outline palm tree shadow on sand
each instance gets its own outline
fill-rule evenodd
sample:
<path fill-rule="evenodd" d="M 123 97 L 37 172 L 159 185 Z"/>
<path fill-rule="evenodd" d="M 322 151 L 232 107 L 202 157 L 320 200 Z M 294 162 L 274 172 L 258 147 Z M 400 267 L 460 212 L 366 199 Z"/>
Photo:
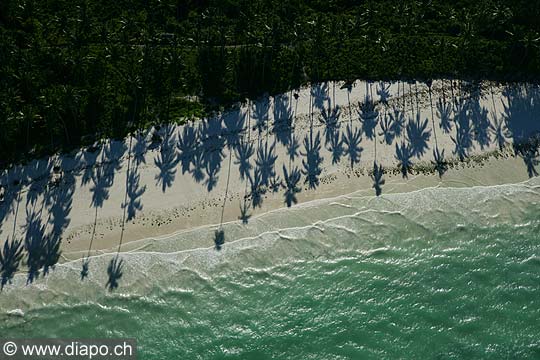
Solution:
<path fill-rule="evenodd" d="M 405 115 L 399 107 L 395 106 L 391 109 L 393 110 L 389 112 L 389 118 L 391 122 L 390 131 L 392 134 L 392 139 L 394 139 L 401 136 L 406 126 L 405 125 Z"/>
<path fill-rule="evenodd" d="M 440 127 L 444 133 L 449 134 L 452 129 L 452 124 L 451 120 L 452 112 L 452 102 L 447 103 L 446 100 L 439 98 L 439 99 L 436 105 L 438 117 L 440 118 Z"/>
<path fill-rule="evenodd" d="M 490 129 L 495 138 L 495 142 L 496 142 L 499 149 L 499 150 L 503 150 L 506 144 L 507 143 L 505 134 L 508 132 L 505 126 L 504 120 L 500 118 L 495 118 L 490 126 Z"/>
<path fill-rule="evenodd" d="M 214 236 L 214 241 L 216 250 L 219 251 L 221 250 L 225 242 L 225 233 L 224 231 L 221 227 L 215 231 Z"/>
<path fill-rule="evenodd" d="M 89 274 L 90 255 L 95 237 L 97 225 L 98 211 L 103 205 L 105 201 L 109 199 L 109 188 L 113 186 L 116 167 L 106 163 L 110 155 L 110 144 L 102 144 L 100 164 L 96 166 L 91 175 L 92 187 L 91 185 L 90 192 L 92 193 L 91 206 L 94 207 L 94 218 L 91 236 L 86 256 L 82 262 L 82 268 L 80 274 L 82 280 L 84 280 Z"/>
<path fill-rule="evenodd" d="M 25 225 L 25 230 L 26 234 L 25 239 L 25 249 L 27 253 L 27 265 L 28 271 L 27 280 L 27 284 L 29 284 L 39 277 L 43 261 L 43 253 L 45 234 L 45 227 L 41 222 L 41 214 L 36 212 L 30 211 L 27 207 L 27 212 L 26 216 L 27 222 Z"/>
<path fill-rule="evenodd" d="M 508 86 L 502 93 L 507 99 L 506 103 L 503 102 L 504 111 L 503 115 L 505 128 L 506 137 L 512 139 L 513 146 L 515 154 L 522 158 L 526 166 L 529 177 L 539 176 L 538 166 L 540 165 L 540 122 L 537 121 L 540 115 L 540 88 L 536 85 L 523 85 L 518 85 Z"/>
<path fill-rule="evenodd" d="M 324 107 L 321 114 L 321 120 L 325 126 L 324 130 L 325 134 L 325 144 L 327 148 L 332 154 L 332 160 L 334 164 L 338 163 L 343 153 L 342 141 L 340 141 L 339 131 L 340 127 L 340 123 L 339 119 L 341 115 L 341 111 L 339 107 L 335 107 L 327 110 Z"/>
<path fill-rule="evenodd" d="M 537 168 L 540 164 L 540 151 L 539 153 L 538 148 L 536 149 L 529 149 L 528 151 L 522 152 L 521 151 L 521 155 L 526 165 L 529 178 L 530 177 L 534 177 L 539 175 Z"/>
<path fill-rule="evenodd" d="M 123 259 L 120 259 L 120 254 L 124 236 L 127 212 L 128 208 L 129 191 L 129 184 L 130 172 L 132 165 L 131 157 L 132 149 L 132 137 L 130 137 L 128 156 L 127 170 L 126 175 L 126 185 L 124 197 L 124 200 L 121 206 L 123 213 L 122 217 L 120 237 L 115 257 L 111 261 L 108 266 L 107 270 L 108 278 L 106 285 L 110 292 L 114 290 L 119 287 L 119 281 L 123 274 L 122 268 L 123 266 Z M 83 265 L 83 271 L 84 269 L 84 263 Z"/>
<path fill-rule="evenodd" d="M 27 284 L 32 283 L 42 275 L 47 276 L 50 270 L 54 269 L 60 258 L 61 254 L 60 246 L 63 233 L 70 223 L 69 215 L 72 208 L 72 199 L 75 188 L 75 180 L 74 176 L 71 172 L 65 173 L 62 170 L 65 166 L 66 159 L 60 159 L 54 167 L 54 177 L 50 175 L 49 182 L 44 189 L 42 206 L 38 209 L 32 204 L 27 203 L 26 212 L 26 222 L 24 229 L 26 234 L 24 240 L 24 248 L 27 253 Z M 47 215 L 46 219 L 41 215 Z"/>
<path fill-rule="evenodd" d="M 60 244 L 61 242 L 60 235 L 53 233 L 46 235 L 46 226 L 41 221 L 41 215 L 37 212 L 32 212 L 27 215 L 28 221 L 26 228 L 25 248 L 27 252 L 27 265 L 28 269 L 27 284 L 33 283 L 41 275 L 46 276 L 51 268 L 53 270 L 61 255 Z"/>
<path fill-rule="evenodd" d="M 354 165 L 360 162 L 361 153 L 363 152 L 363 148 L 360 145 L 362 140 L 361 135 L 362 134 L 360 129 L 353 130 L 350 124 L 348 124 L 344 135 L 342 139 L 346 149 L 344 151 L 349 158 L 350 162 L 350 167 L 352 171 Z"/>
<path fill-rule="evenodd" d="M 123 275 L 123 260 L 117 254 L 110 262 L 107 269 L 108 279 L 106 284 L 106 288 L 110 291 L 117 289 L 119 285 L 119 281 Z"/>
<path fill-rule="evenodd" d="M 175 151 L 176 146 L 175 126 L 167 125 L 165 128 L 165 134 L 157 157 L 154 161 L 155 166 L 159 169 L 159 173 L 155 176 L 156 184 L 159 185 L 161 184 L 162 192 L 166 192 L 167 189 L 172 186 L 176 176 L 176 168 L 180 160 Z"/>
<path fill-rule="evenodd" d="M 406 127 L 407 135 L 407 140 L 409 144 L 410 149 L 412 153 L 415 157 L 419 158 L 424 155 L 429 147 L 428 145 L 431 135 L 431 130 L 427 129 L 428 123 L 428 119 L 421 121 L 419 112 L 415 121 L 410 120 Z"/>
<path fill-rule="evenodd" d="M 45 247 L 43 263 L 43 274 L 44 276 L 48 275 L 50 269 L 54 269 L 60 258 L 61 254 L 60 245 L 61 243 L 60 238 L 51 235 L 46 238 Z"/>
<path fill-rule="evenodd" d="M 255 153 L 253 145 L 249 142 L 243 141 L 236 147 L 235 154 L 236 159 L 234 164 L 238 166 L 240 178 L 242 181 L 246 180 L 246 181 L 250 178 L 250 173 L 253 167 L 251 163 L 251 158 Z"/>
<path fill-rule="evenodd" d="M 373 184 L 372 186 L 375 190 L 376 196 L 380 196 L 382 193 L 382 187 L 385 183 L 385 181 L 383 177 L 384 173 L 384 169 L 383 169 L 382 165 L 378 165 L 374 161 L 373 167 L 373 171 L 371 175 L 372 181 L 373 179 Z"/>
<path fill-rule="evenodd" d="M 4 195 L 3 200 L 0 204 L 0 225 L 3 221 L 8 215 L 8 214 L 13 213 L 16 220 L 20 203 L 20 193 L 18 188 L 21 181 L 20 179 L 24 176 L 23 172 L 18 167 L 10 171 L 11 175 L 11 179 L 18 179 L 10 182 L 16 181 L 18 184 L 13 186 L 9 185 L 10 181 L 10 177 L 6 173 L 5 178 L 0 180 L 4 190 Z"/>
<path fill-rule="evenodd" d="M 258 148 L 257 153 L 257 157 L 255 161 L 256 167 L 261 178 L 261 183 L 266 187 L 268 187 L 272 178 L 276 176 L 274 165 L 278 157 L 275 152 L 276 143 L 274 141 L 269 147 L 267 141 L 263 147 L 262 142 L 260 142 Z"/>
<path fill-rule="evenodd" d="M 410 174 L 412 170 L 413 164 L 412 160 L 413 154 L 408 144 L 402 141 L 401 146 L 396 143 L 395 147 L 396 149 L 396 153 L 395 157 L 398 162 L 398 167 L 400 168 L 401 172 L 403 178 L 408 178 L 408 174 Z"/>
<path fill-rule="evenodd" d="M 472 122 L 474 126 L 474 132 L 473 130 L 474 140 L 479 144 L 481 149 L 483 149 L 489 146 L 491 142 L 491 123 L 488 117 L 488 111 L 485 107 L 481 106 L 479 98 L 475 98 L 471 105 L 471 114 Z"/>
<path fill-rule="evenodd" d="M 200 139 L 199 132 L 199 128 L 191 125 L 185 125 L 182 130 L 182 133 L 178 137 L 177 143 L 177 147 L 180 152 L 178 157 L 181 164 L 182 174 L 184 174 L 190 171 L 191 166 L 194 162 L 194 158 L 196 153 L 201 150 L 198 149 L 199 144 L 198 143 Z"/>
<path fill-rule="evenodd" d="M 0 253 L 0 292 L 7 283 L 11 284 L 14 276 L 18 269 L 23 256 L 23 250 L 22 241 L 9 241 L 9 238 L 4 244 L 3 250 Z"/>
<path fill-rule="evenodd" d="M 288 169 L 283 164 L 283 170 L 285 181 L 285 191 L 284 195 L 285 199 L 285 204 L 289 207 L 298 202 L 296 195 L 302 190 L 298 185 L 301 179 L 301 174 L 300 170 L 296 167 L 292 168 L 290 172 L 286 170 Z"/>
<path fill-rule="evenodd" d="M 378 112 L 376 108 L 375 104 L 370 96 L 366 95 L 364 102 L 359 104 L 359 109 L 360 109 L 358 114 L 362 125 L 362 131 L 368 139 L 373 140 L 376 135 L 376 127 L 378 124 Z"/>
<path fill-rule="evenodd" d="M 310 189 L 316 189 L 319 185 L 319 177 L 322 172 L 321 164 L 322 166 L 323 159 L 320 154 L 321 148 L 321 142 L 319 133 L 318 132 L 314 139 L 313 134 L 312 128 L 309 135 L 304 138 L 304 153 L 305 159 L 302 159 L 303 170 L 302 171 L 305 177 L 305 182 Z"/>
<path fill-rule="evenodd" d="M 141 196 L 145 193 L 146 189 L 146 185 L 142 186 L 140 184 L 140 176 L 138 172 L 138 165 L 134 164 L 130 170 L 127 181 L 127 194 L 128 200 L 127 204 L 123 204 L 122 207 L 123 208 L 127 206 L 127 220 L 129 221 L 135 218 L 137 212 L 142 211 L 143 207 Z"/>
<path fill-rule="evenodd" d="M 393 125 L 394 123 L 391 116 L 387 114 L 385 114 L 380 124 L 381 130 L 379 134 L 387 145 L 391 145 L 393 142 L 396 136 Z"/>
<path fill-rule="evenodd" d="M 248 198 L 249 197 L 246 193 L 246 195 L 244 195 L 244 198 L 240 205 L 240 213 L 239 220 L 241 220 L 243 224 L 248 224 L 250 217 L 251 219 L 250 208 Z"/>
<path fill-rule="evenodd" d="M 30 204 L 35 205 L 40 195 L 48 195 L 44 192 L 47 190 L 47 186 L 41 181 L 32 181 L 29 186 L 26 198 L 27 205 Z M 31 167 L 29 171 L 30 173 L 41 174 L 49 174 L 53 171 L 54 162 L 50 159 L 43 161 L 38 161 L 34 163 Z M 31 179 L 31 176 L 28 177 Z"/>
<path fill-rule="evenodd" d="M 202 166 L 206 176 L 204 183 L 208 191 L 212 191 L 217 184 L 219 177 L 219 173 L 221 170 L 222 163 L 225 157 L 224 149 L 226 145 L 226 137 L 222 136 L 223 128 L 222 124 L 223 122 L 223 117 L 215 117 L 206 120 L 201 128 L 201 133 L 204 140 L 203 148 L 201 153 L 202 157 L 201 159 L 202 163 L 194 166 Z"/>
<path fill-rule="evenodd" d="M 448 169 L 448 164 L 445 158 L 444 153 L 444 149 L 440 152 L 437 146 L 437 148 L 433 150 L 434 159 L 433 162 L 432 162 L 440 178 L 445 174 Z"/>
<path fill-rule="evenodd" d="M 310 91 L 310 95 L 313 100 L 312 101 L 312 106 L 322 111 L 324 110 L 324 103 L 330 101 L 330 98 L 328 94 L 328 84 L 326 83 L 317 83 L 312 86 Z"/>
<path fill-rule="evenodd" d="M 291 139 L 288 146 L 287 147 L 287 155 L 289 159 L 289 161 L 293 161 L 300 156 L 300 142 L 299 142 L 297 137 L 295 134 L 291 133 Z"/>
<path fill-rule="evenodd" d="M 87 258 L 83 259 L 82 266 L 80 273 L 80 280 L 83 280 L 88 277 L 89 273 L 89 270 L 90 260 L 87 256 Z"/>
<path fill-rule="evenodd" d="M 340 131 L 335 131 L 330 134 L 330 139 L 327 138 L 327 150 L 331 153 L 332 157 L 332 164 L 338 164 L 341 160 L 342 157 L 345 152 L 344 143 L 343 139 L 340 135 Z M 327 132 L 327 137 L 329 134 Z"/>
<path fill-rule="evenodd" d="M 253 126 L 253 130 L 258 130 L 259 135 L 268 128 L 268 123 L 269 115 L 268 115 L 270 108 L 270 99 L 268 95 L 263 95 L 259 100 L 255 102 L 252 114 L 255 121 L 255 125 Z"/>
<path fill-rule="evenodd" d="M 460 161 L 464 161 L 465 158 L 469 156 L 469 152 L 473 145 L 473 132 L 470 118 L 468 114 L 468 103 L 463 100 L 461 100 L 456 103 L 456 115 L 455 120 L 456 132 L 455 137 L 451 135 L 451 139 L 455 146 L 454 153 L 456 155 L 459 157 Z"/>
<path fill-rule="evenodd" d="M 256 167 L 253 172 L 253 176 L 249 178 L 250 180 L 250 192 L 251 202 L 254 208 L 263 206 L 262 205 L 263 200 L 262 196 L 266 191 L 263 183 L 260 169 Z"/>
<path fill-rule="evenodd" d="M 289 98 L 285 95 L 279 95 L 274 98 L 274 122 L 272 130 L 278 142 L 284 145 L 284 146 L 288 146 L 290 139 L 290 134 L 292 123 L 292 111 L 291 107 L 289 103 Z"/>

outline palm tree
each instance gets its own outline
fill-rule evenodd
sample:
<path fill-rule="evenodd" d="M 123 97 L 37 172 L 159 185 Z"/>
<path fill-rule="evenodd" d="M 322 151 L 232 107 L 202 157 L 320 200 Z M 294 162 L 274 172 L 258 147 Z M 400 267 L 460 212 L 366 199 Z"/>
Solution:
<path fill-rule="evenodd" d="M 530 59 L 531 53 L 533 54 L 540 49 L 540 34 L 533 30 L 527 29 L 525 34 L 515 34 L 511 32 L 507 31 L 507 34 L 513 39 L 514 47 L 515 47 L 514 51 L 518 51 L 521 56 L 519 56 L 519 63 L 515 65 L 519 67 L 526 65 L 525 62 Z"/>

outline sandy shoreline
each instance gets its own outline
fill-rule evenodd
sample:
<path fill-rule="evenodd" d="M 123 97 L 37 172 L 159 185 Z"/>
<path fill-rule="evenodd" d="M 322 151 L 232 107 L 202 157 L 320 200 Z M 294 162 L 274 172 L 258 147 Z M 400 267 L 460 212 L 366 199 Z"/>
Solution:
<path fill-rule="evenodd" d="M 387 175 L 385 179 L 385 194 L 408 192 L 431 187 L 457 187 L 488 186 L 518 183 L 528 179 L 526 167 L 521 159 L 512 158 L 490 158 L 483 164 L 474 164 L 461 166 L 456 169 L 450 169 L 442 180 L 436 175 L 428 175 L 422 174 L 412 175 L 405 182 L 399 174 Z M 181 231 L 209 225 L 218 228 L 223 205 L 216 202 L 212 205 L 207 204 L 195 206 L 193 210 L 180 210 L 176 208 L 164 210 L 158 209 L 143 214 L 140 221 L 134 221 L 126 224 L 124 236 L 123 251 L 129 251 L 138 247 L 134 243 L 133 247 L 128 243 L 144 239 L 154 239 Z M 322 185 L 315 191 L 303 191 L 298 197 L 299 204 L 304 204 L 321 199 L 326 199 L 361 191 L 368 196 L 373 195 L 372 180 L 368 175 L 350 176 L 338 172 L 332 180 Z M 99 237 L 94 240 L 94 254 L 117 251 L 116 245 L 121 233 L 121 226 L 117 225 Z M 84 256 L 87 250 L 85 242 L 80 240 L 88 234 L 88 230 L 84 233 L 75 234 L 71 243 L 64 245 L 64 260 L 73 260 Z M 285 208 L 281 192 L 266 194 L 262 207 L 253 210 L 250 216 L 254 217 L 278 209 Z M 240 196 L 236 193 L 227 201 L 222 222 L 241 222 Z M 200 239 L 200 244 L 193 244 L 193 247 L 212 247 L 214 243 L 212 238 Z"/>
<path fill-rule="evenodd" d="M 107 142 L 92 152 L 82 150 L 69 156 L 35 161 L 23 167 L 17 167 L 2 176 L 2 184 L 12 184 L 14 179 L 22 179 L 22 186 L 11 186 L 6 201 L 0 209 L 1 239 L 53 236 L 61 237 L 62 262 L 114 250 L 129 251 L 131 242 L 170 234 L 180 230 L 233 221 L 249 223 L 249 218 L 272 210 L 359 191 L 375 196 L 374 181 L 379 183 L 382 194 L 411 191 L 427 187 L 457 187 L 514 183 L 526 180 L 538 169 L 536 157 L 530 159 L 514 153 L 513 146 L 526 119 L 526 130 L 532 133 L 539 127 L 539 102 L 529 101 L 528 97 L 539 98 L 539 89 L 528 85 L 511 85 L 520 90 L 513 94 L 508 88 L 482 83 L 480 96 L 461 85 L 451 90 L 449 81 L 435 81 L 430 99 L 427 85 L 394 83 L 388 87 L 360 82 L 349 91 L 339 83 L 320 84 L 250 104 L 239 105 L 238 109 L 211 119 L 184 126 L 164 126 L 157 130 L 160 140 L 152 143 L 152 132 L 120 142 Z M 53 165 L 60 165 L 65 172 L 63 182 L 57 189 L 46 186 Z M 435 150 L 445 153 L 445 162 L 452 162 L 440 178 L 434 167 Z M 382 181 L 373 178 L 373 162 L 383 167 Z M 213 239 L 200 239 L 200 247 L 213 247 Z M 409 173 L 401 171 L 404 157 L 412 165 Z"/>

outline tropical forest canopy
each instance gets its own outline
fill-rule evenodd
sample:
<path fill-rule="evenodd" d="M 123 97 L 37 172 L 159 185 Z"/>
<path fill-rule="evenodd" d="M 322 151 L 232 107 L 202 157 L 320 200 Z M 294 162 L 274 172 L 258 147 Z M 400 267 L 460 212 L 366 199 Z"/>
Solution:
<path fill-rule="evenodd" d="M 314 81 L 364 78 L 381 80 L 450 77 L 503 80 L 538 80 L 540 73 L 540 1 L 522 0 L 401 0 L 149 0 L 143 1 L 113 0 L 0 0 L 0 164 L 90 144 L 102 137 L 120 138 L 131 130 L 155 123 L 181 121 L 245 98 L 254 98 L 265 92 L 278 93 Z"/>

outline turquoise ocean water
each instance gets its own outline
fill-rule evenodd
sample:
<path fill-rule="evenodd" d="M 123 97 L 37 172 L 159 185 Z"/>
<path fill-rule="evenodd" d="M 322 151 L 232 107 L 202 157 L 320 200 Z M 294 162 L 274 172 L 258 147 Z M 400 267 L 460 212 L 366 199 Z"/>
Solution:
<path fill-rule="evenodd" d="M 533 179 L 525 183 L 500 186 L 453 189 L 435 188 L 403 194 L 389 194 L 378 198 L 356 194 L 270 213 L 253 219 L 247 227 L 234 222 L 225 226 L 226 242 L 222 250 L 208 249 L 185 250 L 182 244 L 212 234 L 213 228 L 202 228 L 141 244 L 140 250 L 121 255 L 125 262 L 124 274 L 118 291 L 109 294 L 104 288 L 105 278 L 102 270 L 111 257 L 104 256 L 93 259 L 89 282 L 78 281 L 79 262 L 65 264 L 35 286 L 24 287 L 22 278 L 1 295 L 3 332 L 10 337 L 134 337 L 138 340 L 141 359 L 540 359 L 540 181 Z M 15 309 L 22 309 L 24 316 L 5 315 Z"/>

